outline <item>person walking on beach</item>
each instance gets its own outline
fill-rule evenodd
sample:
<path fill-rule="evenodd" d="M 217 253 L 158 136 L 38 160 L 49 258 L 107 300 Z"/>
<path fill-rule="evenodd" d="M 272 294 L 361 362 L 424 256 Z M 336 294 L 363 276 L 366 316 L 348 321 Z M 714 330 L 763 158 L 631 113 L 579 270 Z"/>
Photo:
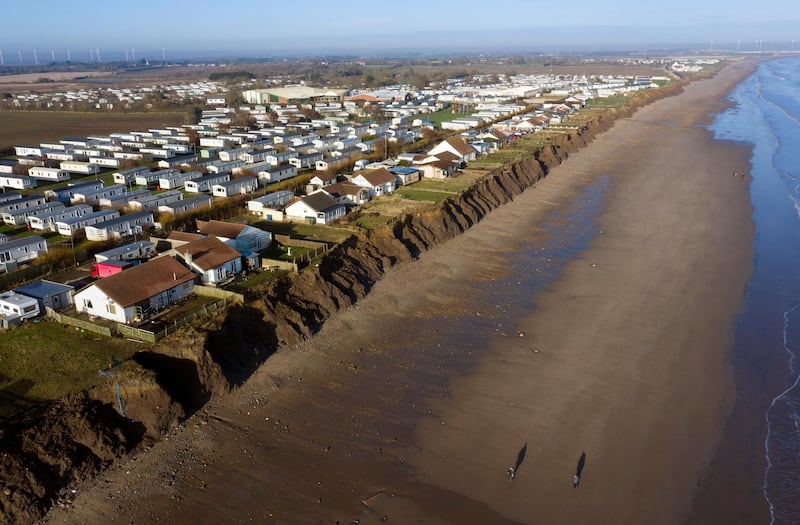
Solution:
<path fill-rule="evenodd" d="M 576 488 L 577 488 L 580 482 L 580 476 L 576 474 L 573 477 L 573 487 Z"/>
<path fill-rule="evenodd" d="M 514 480 L 516 473 L 516 468 L 513 466 L 512 466 L 508 468 L 507 472 L 509 476 L 509 480 L 512 481 Z"/>
<path fill-rule="evenodd" d="M 580 482 L 580 478 L 583 470 L 585 466 L 586 458 L 585 450 L 580 456 L 578 462 L 577 466 L 576 471 L 573 477 L 573 488 L 577 488 Z"/>

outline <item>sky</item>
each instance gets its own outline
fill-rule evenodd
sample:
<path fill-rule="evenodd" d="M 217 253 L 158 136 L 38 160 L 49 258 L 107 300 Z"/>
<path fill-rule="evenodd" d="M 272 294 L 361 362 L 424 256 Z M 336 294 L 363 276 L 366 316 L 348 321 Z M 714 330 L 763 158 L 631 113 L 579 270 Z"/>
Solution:
<path fill-rule="evenodd" d="M 39 63 L 65 60 L 69 48 L 72 61 L 95 59 L 99 48 L 101 61 L 124 58 L 149 59 L 228 56 L 267 57 L 317 54 L 371 56 L 395 53 L 437 54 L 462 52 L 477 53 L 595 52 L 668 48 L 764 50 L 769 49 L 800 49 L 800 1 L 796 0 L 676 0 L 654 3 L 638 0 L 575 0 L 568 2 L 529 0 L 506 0 L 499 2 L 468 0 L 405 0 L 401 2 L 307 0 L 292 2 L 241 0 L 115 0 L 66 2 L 62 0 L 3 1 L 0 49 L 5 64 L 32 63 L 35 55 Z"/>

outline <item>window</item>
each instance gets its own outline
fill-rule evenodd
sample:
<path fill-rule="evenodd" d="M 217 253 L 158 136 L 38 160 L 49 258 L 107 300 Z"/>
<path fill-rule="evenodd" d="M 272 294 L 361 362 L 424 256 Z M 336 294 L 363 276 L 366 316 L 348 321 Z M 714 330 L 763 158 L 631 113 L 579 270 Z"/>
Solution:
<path fill-rule="evenodd" d="M 116 313 L 116 309 L 114 304 L 109 303 L 106 307 L 108 312 L 112 314 L 114 314 Z"/>
<path fill-rule="evenodd" d="M 23 310 L 24 313 L 28 313 L 32 312 L 36 309 L 36 305 L 32 305 L 25 307 Z"/>
<path fill-rule="evenodd" d="M 93 307 L 91 300 L 87 299 L 84 299 L 84 307 L 90 309 L 94 308 Z"/>

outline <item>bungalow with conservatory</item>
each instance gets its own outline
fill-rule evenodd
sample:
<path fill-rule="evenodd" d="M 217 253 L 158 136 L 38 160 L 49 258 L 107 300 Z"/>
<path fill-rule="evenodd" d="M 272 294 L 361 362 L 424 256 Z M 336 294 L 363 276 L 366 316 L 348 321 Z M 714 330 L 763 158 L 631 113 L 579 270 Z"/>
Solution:
<path fill-rule="evenodd" d="M 246 252 L 257 252 L 269 246 L 272 242 L 272 233 L 247 225 L 214 220 L 207 221 L 197 220 L 198 233 L 205 236 L 214 236 L 216 237 L 241 253 Z"/>
<path fill-rule="evenodd" d="M 352 183 L 369 189 L 371 197 L 376 197 L 393 192 L 396 188 L 396 183 L 395 176 L 385 168 L 378 168 L 358 171 L 353 173 L 351 180 Z"/>
<path fill-rule="evenodd" d="M 112 239 L 119 239 L 125 236 L 131 236 L 140 234 L 149 226 L 154 224 L 154 219 L 153 212 L 149 211 L 140 211 L 92 225 L 88 225 L 84 228 L 87 240 L 98 241 L 102 241 Z"/>
<path fill-rule="evenodd" d="M 415 165 L 422 173 L 424 178 L 443 179 L 451 176 L 456 170 L 456 165 L 450 161 L 444 160 L 432 160 L 434 161 L 429 161 L 422 164 Z"/>
<path fill-rule="evenodd" d="M 187 267 L 199 275 L 202 284 L 218 285 L 226 282 L 242 272 L 242 255 L 236 250 L 214 236 L 208 236 L 182 245 L 175 248 L 176 256 L 182 260 Z"/>
<path fill-rule="evenodd" d="M 336 202 L 334 198 L 323 190 L 320 190 L 316 192 L 298 199 L 287 206 L 284 211 L 286 218 L 289 219 L 311 223 L 326 224 L 330 223 L 345 216 L 347 211 L 345 205 Z"/>
<path fill-rule="evenodd" d="M 219 173 L 217 174 L 209 174 L 184 182 L 184 191 L 191 193 L 211 192 L 213 185 L 221 183 L 231 180 L 231 173 Z"/>
<path fill-rule="evenodd" d="M 195 274 L 172 257 L 164 256 L 96 281 L 75 294 L 74 299 L 76 311 L 126 324 L 145 319 L 193 293 Z"/>
<path fill-rule="evenodd" d="M 41 255 L 47 253 L 47 245 L 46 241 L 43 237 L 36 235 L 10 240 L 0 244 L 0 271 L 10 271 L 16 269 L 18 265 L 35 259 Z"/>

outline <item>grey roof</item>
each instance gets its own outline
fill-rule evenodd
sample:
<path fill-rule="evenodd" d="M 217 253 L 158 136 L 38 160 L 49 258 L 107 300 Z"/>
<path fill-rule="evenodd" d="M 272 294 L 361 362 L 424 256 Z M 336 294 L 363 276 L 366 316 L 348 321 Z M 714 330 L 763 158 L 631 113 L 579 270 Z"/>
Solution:
<path fill-rule="evenodd" d="M 66 292 L 75 291 L 73 286 L 42 279 L 14 288 L 13 291 L 35 298 L 44 298 L 61 294 Z"/>

